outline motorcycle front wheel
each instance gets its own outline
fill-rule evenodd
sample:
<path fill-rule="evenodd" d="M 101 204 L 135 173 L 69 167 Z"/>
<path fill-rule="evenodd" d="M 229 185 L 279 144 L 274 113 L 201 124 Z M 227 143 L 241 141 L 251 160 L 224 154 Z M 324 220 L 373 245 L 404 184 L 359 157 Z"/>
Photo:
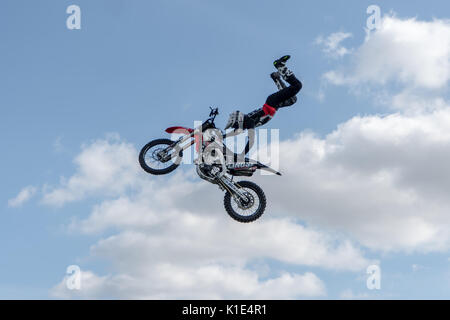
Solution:
<path fill-rule="evenodd" d="M 161 175 L 169 173 L 176 169 L 181 161 L 183 155 L 180 149 L 178 156 L 173 157 L 165 162 L 162 157 L 165 153 L 166 154 L 170 155 L 171 153 L 176 152 L 173 148 L 171 149 L 169 148 L 174 142 L 168 139 L 158 139 L 150 142 L 145 145 L 141 150 L 139 156 L 139 162 L 142 168 L 147 172 L 154 175 Z"/>
<path fill-rule="evenodd" d="M 232 218 L 240 222 L 246 223 L 255 221 L 263 214 L 266 206 L 266 198 L 264 193 L 262 189 L 256 184 L 252 182 L 248 181 L 240 181 L 236 183 L 240 189 L 249 199 L 246 203 L 241 200 L 236 201 L 228 191 L 225 195 L 224 200 L 224 205 L 227 212 Z"/>

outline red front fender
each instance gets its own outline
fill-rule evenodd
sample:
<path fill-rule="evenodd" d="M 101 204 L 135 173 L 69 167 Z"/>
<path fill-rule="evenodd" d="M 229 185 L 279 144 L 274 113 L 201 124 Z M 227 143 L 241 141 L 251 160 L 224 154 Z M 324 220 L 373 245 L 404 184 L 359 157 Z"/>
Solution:
<path fill-rule="evenodd" d="M 175 133 L 186 134 L 186 135 L 190 134 L 194 131 L 193 129 L 180 126 L 173 126 L 175 127 L 170 127 L 165 130 L 166 132 L 172 134 L 170 133 Z"/>

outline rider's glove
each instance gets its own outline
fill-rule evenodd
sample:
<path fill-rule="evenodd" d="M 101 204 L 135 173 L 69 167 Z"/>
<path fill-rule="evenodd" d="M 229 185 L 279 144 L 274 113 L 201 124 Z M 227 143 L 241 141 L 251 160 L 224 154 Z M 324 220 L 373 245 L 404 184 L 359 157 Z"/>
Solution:
<path fill-rule="evenodd" d="M 239 111 L 234 111 L 236 112 L 231 113 L 229 117 L 228 121 L 226 125 L 225 130 L 229 128 L 239 129 L 243 129 L 244 125 L 244 113 L 243 113 Z"/>

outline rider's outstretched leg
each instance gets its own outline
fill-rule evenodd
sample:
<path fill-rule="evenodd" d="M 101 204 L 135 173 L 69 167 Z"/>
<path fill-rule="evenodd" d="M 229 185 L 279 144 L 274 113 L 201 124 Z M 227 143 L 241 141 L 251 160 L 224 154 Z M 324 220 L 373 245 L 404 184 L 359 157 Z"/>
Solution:
<path fill-rule="evenodd" d="M 273 65 L 277 68 L 278 72 L 271 74 L 272 80 L 279 80 L 282 84 L 282 79 L 273 79 L 280 76 L 290 85 L 287 87 L 283 84 L 284 88 L 277 92 L 270 95 L 267 99 L 263 107 L 253 111 L 244 116 L 244 129 L 253 129 L 266 123 L 274 116 L 279 107 L 291 105 L 296 102 L 295 98 L 296 94 L 302 89 L 302 83 L 296 77 L 291 70 L 287 69 L 286 62 L 291 56 L 287 55 L 275 61 Z M 246 155 L 253 145 L 253 136 L 249 135 L 249 139 L 241 155 Z M 291 100 L 291 103 L 285 103 Z"/>
<path fill-rule="evenodd" d="M 289 99 L 295 96 L 302 88 L 302 83 L 296 77 L 292 71 L 288 69 L 286 65 L 286 61 L 291 57 L 287 55 L 282 57 L 274 62 L 274 66 L 277 68 L 278 72 L 283 78 L 290 86 L 272 94 L 267 98 L 266 103 L 267 105 L 277 109 L 280 104 Z"/>

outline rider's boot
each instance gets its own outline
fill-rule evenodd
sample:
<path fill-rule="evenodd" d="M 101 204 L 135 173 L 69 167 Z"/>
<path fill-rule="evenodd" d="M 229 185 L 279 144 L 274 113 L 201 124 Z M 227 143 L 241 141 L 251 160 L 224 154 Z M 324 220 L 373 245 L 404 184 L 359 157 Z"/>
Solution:
<path fill-rule="evenodd" d="M 270 76 L 275 83 L 278 89 L 278 90 L 282 90 L 282 89 L 286 88 L 286 84 L 283 81 L 279 72 L 274 72 L 270 74 Z"/>
<path fill-rule="evenodd" d="M 274 61 L 274 63 L 273 63 L 275 67 L 278 71 L 278 73 L 282 76 L 284 80 L 288 80 L 289 77 L 293 75 L 293 72 L 287 68 L 286 63 L 290 58 L 290 55 L 286 55 Z"/>

